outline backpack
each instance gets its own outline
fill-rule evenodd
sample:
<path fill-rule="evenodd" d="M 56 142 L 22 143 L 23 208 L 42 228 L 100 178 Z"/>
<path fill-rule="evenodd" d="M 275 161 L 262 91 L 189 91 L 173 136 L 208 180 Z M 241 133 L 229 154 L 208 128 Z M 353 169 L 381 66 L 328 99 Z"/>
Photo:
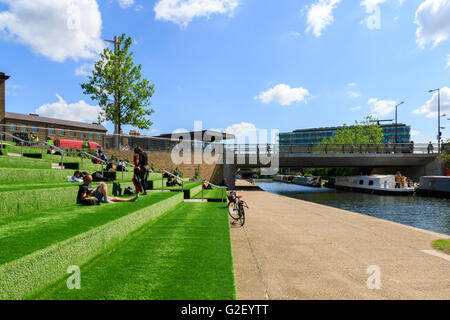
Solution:
<path fill-rule="evenodd" d="M 82 205 L 87 206 L 92 206 L 99 205 L 101 204 L 99 200 L 95 197 L 86 197 L 82 199 Z"/>
<path fill-rule="evenodd" d="M 124 195 L 134 195 L 136 194 L 134 190 L 130 187 L 127 187 L 124 191 Z"/>

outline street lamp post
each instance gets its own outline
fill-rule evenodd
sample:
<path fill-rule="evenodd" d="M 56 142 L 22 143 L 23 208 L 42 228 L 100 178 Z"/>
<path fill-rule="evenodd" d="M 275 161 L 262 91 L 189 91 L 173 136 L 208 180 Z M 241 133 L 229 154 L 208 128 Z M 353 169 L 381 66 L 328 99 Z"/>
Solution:
<path fill-rule="evenodd" d="M 437 91 L 438 93 L 438 133 L 437 137 L 438 141 L 438 153 L 440 153 L 441 145 L 441 135 L 442 137 L 440 121 L 441 116 L 440 113 L 440 88 L 436 88 L 438 89 L 430 90 L 429 89 L 429 93 L 433 93 Z"/>
<path fill-rule="evenodd" d="M 114 141 L 115 141 L 115 145 L 118 151 L 120 148 L 120 141 L 119 137 L 120 133 L 120 120 L 116 118 L 115 128 L 114 132 L 115 136 Z M 117 56 L 120 50 L 120 46 L 119 37 L 115 35 L 114 40 L 104 40 L 104 41 L 109 43 L 114 44 L 114 54 Z M 119 92 L 115 91 L 117 92 L 114 92 L 115 103 L 114 103 L 116 108 L 118 108 L 119 100 Z"/>
<path fill-rule="evenodd" d="M 398 143 L 397 134 L 397 110 L 398 106 L 402 105 L 403 103 L 404 105 L 404 101 L 401 102 L 395 106 L 395 141 L 396 145 Z"/>

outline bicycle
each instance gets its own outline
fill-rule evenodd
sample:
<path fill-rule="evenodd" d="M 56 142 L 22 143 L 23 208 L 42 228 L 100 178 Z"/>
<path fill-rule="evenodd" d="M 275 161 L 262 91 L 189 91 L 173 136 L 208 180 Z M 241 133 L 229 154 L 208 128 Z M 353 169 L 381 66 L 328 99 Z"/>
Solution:
<path fill-rule="evenodd" d="M 233 191 L 231 191 L 229 196 L 228 197 L 229 201 L 228 206 L 228 212 L 230 217 L 235 221 L 239 221 L 242 227 L 245 223 L 245 209 L 243 208 L 249 208 L 245 201 L 241 200 L 242 199 L 242 195 L 238 195 Z"/>

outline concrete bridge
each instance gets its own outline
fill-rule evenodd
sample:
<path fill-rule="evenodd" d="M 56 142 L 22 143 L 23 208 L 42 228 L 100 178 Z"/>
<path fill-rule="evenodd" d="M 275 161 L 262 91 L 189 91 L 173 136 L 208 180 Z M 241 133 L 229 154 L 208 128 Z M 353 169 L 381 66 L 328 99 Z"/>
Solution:
<path fill-rule="evenodd" d="M 426 143 L 413 146 L 401 144 L 387 146 L 383 145 L 333 145 L 333 147 L 315 146 L 308 146 L 304 148 L 293 147 L 275 148 L 271 146 L 264 148 L 244 145 L 225 148 L 225 153 L 223 172 L 227 183 L 234 182 L 234 176 L 238 169 L 259 168 L 271 168 L 275 169 L 286 168 L 298 169 L 305 168 L 361 168 L 376 174 L 393 174 L 398 171 L 415 181 L 419 180 L 421 176 L 430 175 L 445 175 L 445 168 L 438 158 L 440 154 L 428 152 Z"/>

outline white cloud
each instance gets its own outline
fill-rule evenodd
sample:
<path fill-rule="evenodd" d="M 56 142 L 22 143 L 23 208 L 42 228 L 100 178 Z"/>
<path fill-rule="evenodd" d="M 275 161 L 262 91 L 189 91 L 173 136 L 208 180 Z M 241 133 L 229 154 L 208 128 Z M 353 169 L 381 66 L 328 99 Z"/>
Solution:
<path fill-rule="evenodd" d="M 101 110 L 100 106 L 93 106 L 88 104 L 82 100 L 78 102 L 69 104 L 62 97 L 57 94 L 58 102 L 51 103 L 45 104 L 34 111 L 38 114 L 52 118 L 75 121 L 88 122 L 95 122 L 98 120 L 98 116 Z"/>
<path fill-rule="evenodd" d="M 447 57 L 447 63 L 445 69 L 446 69 L 450 68 L 450 53 Z"/>
<path fill-rule="evenodd" d="M 357 107 L 352 107 L 351 109 L 352 111 L 356 111 L 361 109 L 361 106 L 355 106 Z"/>
<path fill-rule="evenodd" d="M 353 82 L 349 83 L 348 82 L 347 86 L 352 87 L 356 87 L 357 85 L 357 83 Z"/>
<path fill-rule="evenodd" d="M 308 32 L 312 30 L 313 34 L 317 37 L 320 37 L 324 28 L 328 25 L 332 24 L 334 21 L 333 11 L 338 4 L 339 4 L 340 0 L 320 0 L 311 6 L 308 11 L 307 18 L 307 22 L 308 26 L 306 30 Z"/>
<path fill-rule="evenodd" d="M 411 136 L 414 137 L 418 136 L 422 133 L 420 131 L 416 130 L 411 130 Z"/>
<path fill-rule="evenodd" d="M 22 87 L 20 85 L 16 85 L 12 83 L 9 81 L 6 82 L 5 94 L 9 96 L 13 96 L 17 95 L 17 91 L 21 89 Z"/>
<path fill-rule="evenodd" d="M 351 98 L 358 98 L 362 95 L 358 92 L 352 91 L 347 91 L 347 95 Z"/>
<path fill-rule="evenodd" d="M 122 8 L 127 8 L 133 5 L 134 4 L 134 0 L 118 0 L 119 6 Z"/>
<path fill-rule="evenodd" d="M 69 58 L 76 60 L 80 58 L 94 58 L 104 45 L 101 39 L 102 19 L 96 0 L 60 0 L 56 1 L 50 0 L 0 0 L 0 2 L 8 5 L 10 9 L 0 12 L 0 34 L 5 39 L 21 43 L 30 47 L 33 52 L 47 57 L 55 61 L 63 61 Z"/>
<path fill-rule="evenodd" d="M 295 102 L 307 102 L 307 99 L 311 96 L 308 90 L 301 87 L 296 88 L 292 88 L 288 85 L 284 84 L 279 84 L 274 87 L 264 92 L 261 92 L 258 97 L 257 95 L 254 100 L 259 100 L 264 103 L 267 104 L 274 102 L 284 106 L 288 106 Z"/>
<path fill-rule="evenodd" d="M 205 17 L 209 18 L 212 14 L 228 14 L 232 15 L 235 9 L 239 4 L 238 0 L 159 0 L 156 4 L 154 8 L 157 20 L 167 20 L 185 27 L 195 18 L 200 17 Z"/>
<path fill-rule="evenodd" d="M 425 114 L 427 118 L 432 118 L 438 116 L 438 94 L 436 91 L 432 96 L 424 105 L 417 109 L 412 112 L 415 114 Z M 450 88 L 446 87 L 440 88 L 440 103 L 441 115 L 445 114 L 450 115 Z"/>
<path fill-rule="evenodd" d="M 419 46 L 423 48 L 427 43 L 432 42 L 434 47 L 435 46 L 446 40 L 450 37 L 450 0 L 426 0 L 421 3 L 416 12 L 415 17 L 415 23 L 419 26 L 416 31 L 416 41 Z"/>
<path fill-rule="evenodd" d="M 86 63 L 81 65 L 75 70 L 75 75 L 79 76 L 83 76 L 86 77 L 92 75 L 93 65 L 89 63 Z"/>
<path fill-rule="evenodd" d="M 235 135 L 236 136 L 242 136 L 247 135 L 250 133 L 257 132 L 258 130 L 254 124 L 246 122 L 243 122 L 238 124 L 234 124 L 226 128 L 225 131 L 226 133 Z"/>
<path fill-rule="evenodd" d="M 386 116 L 390 114 L 395 109 L 396 101 L 388 100 L 381 100 L 374 98 L 368 100 L 368 104 L 371 106 L 373 113 L 374 116 Z"/>

